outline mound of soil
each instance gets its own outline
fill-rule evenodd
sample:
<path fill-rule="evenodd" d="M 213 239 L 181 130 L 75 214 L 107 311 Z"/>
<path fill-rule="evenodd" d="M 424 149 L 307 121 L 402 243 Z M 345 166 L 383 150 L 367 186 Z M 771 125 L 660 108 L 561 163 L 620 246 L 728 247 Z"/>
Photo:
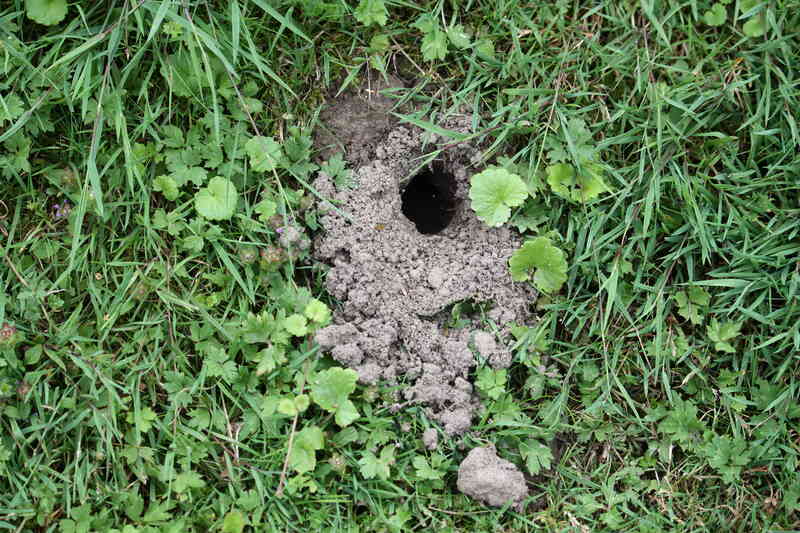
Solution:
<path fill-rule="evenodd" d="M 312 186 L 328 201 L 320 205 L 320 222 L 325 231 L 314 241 L 314 258 L 332 265 L 326 279 L 326 289 L 342 303 L 334 313 L 334 324 L 317 332 L 316 341 L 338 361 L 358 371 L 362 383 L 373 383 L 379 380 L 410 383 L 404 394 L 407 401 L 427 404 L 429 416 L 441 423 L 448 434 L 462 433 L 470 427 L 473 412 L 478 403 L 468 376 L 477 359 L 470 348 L 472 342 L 492 364 L 499 367 L 510 365 L 511 355 L 492 333 L 480 332 L 475 339 L 473 328 L 443 330 L 441 312 L 452 303 L 470 299 L 495 305 L 489 315 L 499 326 L 501 338 L 509 322 L 525 323 L 536 294 L 527 284 L 513 283 L 506 262 L 521 242 L 518 236 L 507 228 L 491 229 L 478 220 L 469 206 L 468 192 L 469 178 L 476 170 L 468 167 L 478 151 L 467 143 L 450 149 L 433 166 L 418 170 L 418 159 L 423 153 L 423 132 L 413 127 L 395 126 L 384 135 L 385 122 L 379 121 L 367 144 L 375 147 L 366 163 L 358 164 L 364 152 L 354 161 L 354 188 L 337 188 L 330 177 L 321 172 Z M 442 125 L 447 128 L 467 131 L 468 118 L 464 117 Z M 352 96 L 340 110 L 346 114 L 353 110 Z M 349 146 L 347 137 L 339 140 Z"/>
<path fill-rule="evenodd" d="M 462 462 L 459 467 L 457 485 L 459 491 L 490 506 L 500 507 L 510 503 L 518 507 L 528 495 L 528 490 L 524 476 L 515 465 L 497 456 L 494 447 L 480 447 L 472 450 Z"/>

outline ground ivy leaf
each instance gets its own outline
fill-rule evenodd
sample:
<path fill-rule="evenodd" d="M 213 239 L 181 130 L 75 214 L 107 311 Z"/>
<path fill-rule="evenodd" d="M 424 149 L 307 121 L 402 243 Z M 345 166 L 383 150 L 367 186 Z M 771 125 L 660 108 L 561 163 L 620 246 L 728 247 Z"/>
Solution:
<path fill-rule="evenodd" d="M 377 24 L 381 26 L 385 26 L 388 19 L 388 12 L 383 0 L 361 0 L 355 11 L 355 17 L 358 21 L 367 26 L 373 24 Z"/>
<path fill-rule="evenodd" d="M 705 12 L 703 17 L 706 24 L 710 26 L 720 26 L 724 24 L 727 16 L 726 10 L 724 6 L 719 3 L 714 3 L 711 9 Z"/>
<path fill-rule="evenodd" d="M 43 25 L 52 25 L 57 24 L 65 18 L 68 8 L 66 0 L 26 0 L 27 16 L 36 22 Z"/>
<path fill-rule="evenodd" d="M 546 170 L 548 183 L 554 193 L 565 198 L 569 198 L 571 196 L 569 187 L 574 184 L 574 169 L 571 165 L 563 163 L 548 166 Z"/>
<path fill-rule="evenodd" d="M 528 196 L 528 190 L 520 176 L 513 174 L 502 168 L 491 168 L 471 177 L 469 196 L 471 200 L 471 205 L 480 220 L 493 227 L 498 227 L 508 220 L 511 212 L 510 207 L 520 206 Z"/>
<path fill-rule="evenodd" d="M 309 395 L 301 394 L 292 398 L 284 398 L 280 400 L 277 407 L 277 411 L 282 414 L 291 417 L 306 410 L 310 404 L 310 400 L 308 396 Z"/>
<path fill-rule="evenodd" d="M 283 157 L 283 150 L 280 144 L 275 141 L 273 137 L 254 136 L 245 143 L 245 151 L 249 157 L 252 169 L 258 172 L 268 172 L 272 171 L 278 167 L 279 162 Z"/>
<path fill-rule="evenodd" d="M 202 236 L 196 235 L 190 235 L 182 239 L 181 244 L 183 248 L 192 252 L 197 253 L 201 252 L 204 246 L 204 240 Z"/>
<path fill-rule="evenodd" d="M 577 202 L 585 202 L 590 201 L 609 189 L 603 180 L 600 168 L 596 163 L 588 162 L 584 164 L 584 174 L 578 175 L 572 165 L 564 163 L 560 163 L 546 167 L 547 180 L 553 192 L 563 198 Z"/>
<path fill-rule="evenodd" d="M 298 432 L 295 436 L 293 443 L 289 461 L 291 466 L 296 472 L 301 473 L 312 471 L 316 465 L 316 451 L 324 448 L 324 436 L 322 430 L 317 426 L 309 426 Z"/>
<path fill-rule="evenodd" d="M 743 26 L 743 33 L 749 37 L 754 38 L 762 36 L 766 31 L 766 26 L 764 18 L 762 14 L 758 14 L 747 21 Z"/>
<path fill-rule="evenodd" d="M 317 374 L 311 385 L 311 396 L 315 403 L 328 412 L 336 412 L 336 423 L 343 427 L 348 425 L 358 418 L 359 414 L 354 404 L 348 400 L 348 396 L 354 391 L 358 376 L 357 372 L 351 369 L 345 369 L 337 367 L 333 367 Z"/>
<path fill-rule="evenodd" d="M 238 198 L 238 193 L 234 185 L 230 180 L 219 176 L 213 178 L 209 181 L 208 186 L 199 190 L 195 195 L 195 207 L 198 213 L 205 218 L 212 220 L 226 220 L 231 218 L 234 214 Z"/>
<path fill-rule="evenodd" d="M 222 527 L 222 533 L 242 533 L 247 523 L 247 520 L 242 512 L 234 509 L 228 512 L 225 516 Z"/>
<path fill-rule="evenodd" d="M 291 334 L 298 337 L 306 335 L 308 332 L 306 317 L 298 314 L 293 314 L 285 319 L 284 324 L 285 329 Z"/>
<path fill-rule="evenodd" d="M 531 270 L 536 269 L 533 278 L 535 286 L 540 290 L 546 293 L 553 293 L 558 291 L 566 280 L 567 263 L 563 252 L 551 243 L 550 239 L 546 237 L 540 237 L 528 241 L 518 250 L 512 256 L 509 261 L 513 281 L 524 281 L 529 279 Z"/>
<path fill-rule="evenodd" d="M 336 411 L 334 419 L 337 424 L 341 427 L 345 427 L 358 419 L 360 415 L 354 403 L 348 399 L 343 402 Z"/>
<path fill-rule="evenodd" d="M 161 131 L 164 136 L 161 141 L 167 146 L 173 148 L 180 148 L 184 146 L 185 142 L 183 131 L 175 125 L 166 125 L 161 127 Z"/>
<path fill-rule="evenodd" d="M 330 310 L 326 304 L 317 299 L 312 299 L 305 307 L 304 313 L 307 318 L 320 325 L 327 323 L 331 316 Z"/>
<path fill-rule="evenodd" d="M 577 188 L 573 193 L 573 199 L 577 201 L 587 202 L 596 198 L 601 194 L 610 190 L 603 180 L 600 166 L 595 163 L 589 162 L 584 164 L 584 173 L 577 178 Z"/>

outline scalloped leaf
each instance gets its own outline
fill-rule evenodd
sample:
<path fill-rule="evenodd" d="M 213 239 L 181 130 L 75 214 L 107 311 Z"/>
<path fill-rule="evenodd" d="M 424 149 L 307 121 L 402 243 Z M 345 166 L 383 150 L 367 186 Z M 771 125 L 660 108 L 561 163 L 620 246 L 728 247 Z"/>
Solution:
<path fill-rule="evenodd" d="M 601 194 L 610 190 L 603 180 L 601 167 L 597 164 L 592 162 L 586 162 L 583 166 L 584 172 L 580 175 L 576 173 L 575 169 L 572 165 L 565 163 L 557 163 L 546 168 L 547 180 L 552 192 L 561 197 L 576 202 L 587 202 L 596 198 Z"/>
<path fill-rule="evenodd" d="M 40 24 L 49 26 L 60 23 L 66 16 L 68 9 L 67 0 L 27 0 L 26 5 L 27 17 Z"/>
<path fill-rule="evenodd" d="M 337 367 L 332 367 L 317 374 L 316 378 L 311 385 L 311 396 L 316 404 L 326 411 L 335 413 L 335 421 L 341 427 L 345 427 L 360 417 L 355 405 L 347 398 L 354 390 L 359 375 L 353 369 L 345 369 Z"/>
<path fill-rule="evenodd" d="M 511 212 L 510 208 L 521 205 L 528 196 L 528 190 L 520 176 L 512 173 L 502 168 L 490 168 L 473 176 L 469 193 L 472 208 L 476 213 L 479 219 L 492 227 L 498 227 L 509 220 Z"/>
<path fill-rule="evenodd" d="M 716 3 L 712 5 L 711 9 L 705 12 L 703 17 L 706 24 L 710 26 L 721 26 L 725 23 L 727 15 L 725 7 L 720 3 Z"/>
<path fill-rule="evenodd" d="M 231 218 L 234 214 L 238 199 L 238 193 L 234 184 L 229 180 L 225 178 L 217 176 L 210 180 L 207 187 L 200 189 L 195 195 L 195 207 L 198 213 L 205 218 L 211 220 L 226 220 Z"/>
<path fill-rule="evenodd" d="M 566 280 L 567 263 L 564 252 L 552 244 L 548 237 L 539 237 L 525 242 L 523 246 L 513 254 L 509 261 L 511 274 L 514 281 L 525 281 L 529 279 L 531 271 L 535 270 L 533 277 L 534 285 L 544 293 L 554 293 L 558 291 Z"/>

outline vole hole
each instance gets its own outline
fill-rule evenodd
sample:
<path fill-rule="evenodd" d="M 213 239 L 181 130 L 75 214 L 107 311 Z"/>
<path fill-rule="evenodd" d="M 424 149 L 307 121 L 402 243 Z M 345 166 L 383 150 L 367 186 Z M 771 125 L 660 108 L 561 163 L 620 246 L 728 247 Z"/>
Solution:
<path fill-rule="evenodd" d="M 418 231 L 423 234 L 436 234 L 444 230 L 452 220 L 456 209 L 455 188 L 454 176 L 445 171 L 441 164 L 435 164 L 431 167 L 426 167 L 411 179 L 401 194 L 402 212 L 408 219 L 414 223 Z"/>

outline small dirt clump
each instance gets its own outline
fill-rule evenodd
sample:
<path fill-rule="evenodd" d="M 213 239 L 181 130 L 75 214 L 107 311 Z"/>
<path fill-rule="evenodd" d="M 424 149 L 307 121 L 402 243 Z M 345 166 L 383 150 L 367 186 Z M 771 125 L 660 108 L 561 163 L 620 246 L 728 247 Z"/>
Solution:
<path fill-rule="evenodd" d="M 423 432 L 422 439 L 423 443 L 428 450 L 432 451 L 436 449 L 438 445 L 438 431 L 434 428 L 429 428 Z"/>
<path fill-rule="evenodd" d="M 521 503 L 528 495 L 528 490 L 524 476 L 515 465 L 497 456 L 494 446 L 474 448 L 460 464 L 458 473 L 457 484 L 459 491 L 490 506 L 499 507 L 503 506 L 510 502 L 517 508 L 521 508 Z"/>

